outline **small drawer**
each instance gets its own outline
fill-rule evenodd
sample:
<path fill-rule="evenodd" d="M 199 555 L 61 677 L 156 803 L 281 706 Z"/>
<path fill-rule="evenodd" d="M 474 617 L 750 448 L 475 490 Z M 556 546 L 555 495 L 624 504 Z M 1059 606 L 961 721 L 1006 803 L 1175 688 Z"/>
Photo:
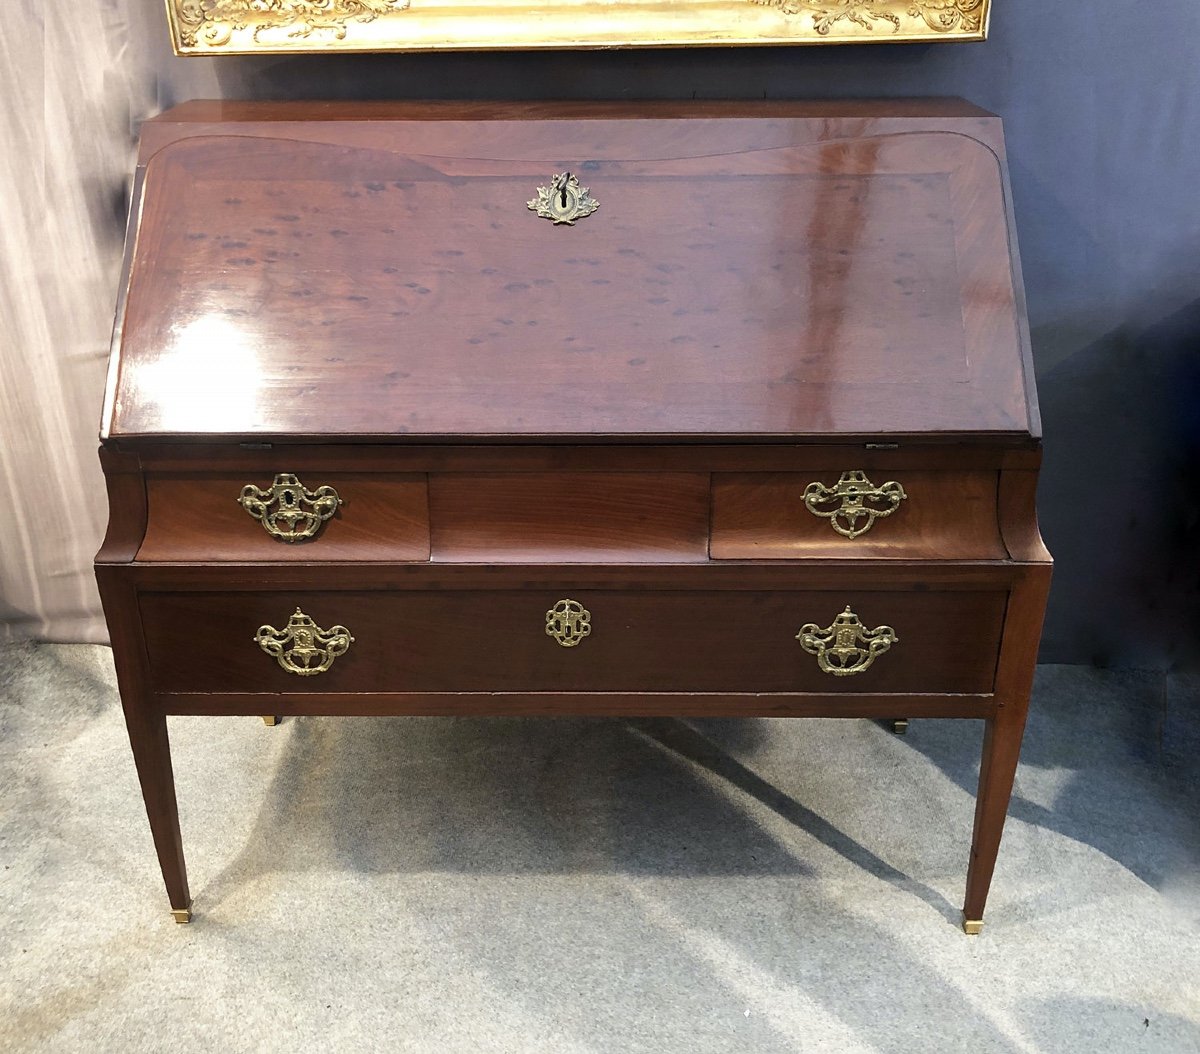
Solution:
<path fill-rule="evenodd" d="M 885 558 L 917 560 L 1007 559 L 997 517 L 998 472 L 987 470 L 930 471 L 873 469 L 870 473 L 849 469 L 842 472 L 823 470 L 810 473 L 718 473 L 713 475 L 710 555 L 715 559 L 828 559 Z"/>
<path fill-rule="evenodd" d="M 924 592 L 879 590 L 747 591 L 630 590 L 578 588 L 566 583 L 559 588 L 371 592 L 275 591 L 260 593 L 148 593 L 139 599 L 156 692 L 323 692 L 619 692 L 988 693 L 992 690 L 1007 593 L 1001 589 Z"/>
<path fill-rule="evenodd" d="M 430 553 L 427 484 L 425 474 L 330 473 L 292 468 L 290 472 L 248 471 L 240 475 L 219 473 L 148 474 L 146 484 L 148 513 L 147 530 L 136 559 L 147 562 L 427 561 Z"/>

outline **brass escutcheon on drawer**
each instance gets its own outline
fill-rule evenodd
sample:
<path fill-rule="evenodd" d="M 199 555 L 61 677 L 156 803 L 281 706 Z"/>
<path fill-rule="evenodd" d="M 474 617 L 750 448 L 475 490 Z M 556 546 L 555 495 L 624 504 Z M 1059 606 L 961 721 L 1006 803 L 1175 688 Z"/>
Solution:
<path fill-rule="evenodd" d="M 334 488 L 326 485 L 310 491 L 291 473 L 276 474 L 271 489 L 263 490 L 251 483 L 244 486 L 237 500 L 250 516 L 260 522 L 269 535 L 279 540 L 290 543 L 313 538 L 323 522 L 331 518 L 343 502 Z"/>
<path fill-rule="evenodd" d="M 286 672 L 300 676 L 313 676 L 327 671 L 337 657 L 346 653 L 355 639 L 343 625 L 336 625 L 327 630 L 321 628 L 298 607 L 284 630 L 278 630 L 269 625 L 260 626 L 254 638 L 264 652 L 274 657 Z"/>
<path fill-rule="evenodd" d="M 900 640 L 892 627 L 884 625 L 871 629 L 864 627 L 857 615 L 847 606 L 842 614 L 838 615 L 830 626 L 821 629 L 814 623 L 804 624 L 795 637 L 805 651 L 816 656 L 822 672 L 835 676 L 848 676 L 862 673 L 871 666 L 876 658 Z"/>
<path fill-rule="evenodd" d="M 591 633 L 591 613 L 578 602 L 570 599 L 564 599 L 557 602 L 545 615 L 545 633 L 563 647 L 575 647 Z"/>
<path fill-rule="evenodd" d="M 876 519 L 891 515 L 907 497 L 902 485 L 895 481 L 889 481 L 877 486 L 870 481 L 863 470 L 850 470 L 842 473 L 834 487 L 830 488 L 819 482 L 809 483 L 804 492 L 804 505 L 813 515 L 830 519 L 833 530 L 849 539 L 853 539 L 869 531 Z"/>

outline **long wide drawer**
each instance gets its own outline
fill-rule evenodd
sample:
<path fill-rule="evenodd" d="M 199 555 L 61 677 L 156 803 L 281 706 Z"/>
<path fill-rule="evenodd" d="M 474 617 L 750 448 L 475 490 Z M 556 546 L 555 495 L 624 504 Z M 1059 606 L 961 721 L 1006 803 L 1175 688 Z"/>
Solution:
<path fill-rule="evenodd" d="M 636 590 L 574 588 L 567 582 L 559 588 L 367 591 L 147 592 L 139 599 L 154 690 L 179 693 L 444 692 L 753 692 L 988 694 L 992 690 L 1007 594 L 1002 588 L 936 591 L 806 590 Z"/>

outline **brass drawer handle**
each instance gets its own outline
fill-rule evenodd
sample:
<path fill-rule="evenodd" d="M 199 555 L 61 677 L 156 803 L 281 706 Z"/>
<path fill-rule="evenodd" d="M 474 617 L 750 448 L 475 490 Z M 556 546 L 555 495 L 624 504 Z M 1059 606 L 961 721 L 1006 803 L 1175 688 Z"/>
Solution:
<path fill-rule="evenodd" d="M 862 470 L 850 470 L 842 473 L 834 487 L 830 488 L 819 482 L 809 483 L 804 492 L 804 504 L 813 515 L 830 519 L 833 530 L 847 538 L 853 539 L 867 532 L 877 519 L 891 515 L 907 497 L 902 484 L 891 480 L 875 487 Z"/>
<path fill-rule="evenodd" d="M 545 615 L 545 633 L 563 647 L 575 647 L 585 638 L 591 634 L 591 613 L 578 602 L 568 599 L 564 599 L 557 602 Z"/>
<path fill-rule="evenodd" d="M 539 217 L 550 219 L 556 225 L 574 225 L 576 220 L 592 214 L 599 206 L 599 202 L 590 196 L 588 187 L 581 186 L 577 178 L 570 171 L 554 175 L 548 186 L 537 186 L 537 196 L 527 202 L 528 209 L 537 213 Z"/>
<path fill-rule="evenodd" d="M 822 672 L 835 676 L 847 676 L 861 673 L 870 667 L 876 657 L 887 651 L 900 639 L 891 627 L 885 625 L 870 629 L 865 628 L 856 614 L 847 606 L 829 627 L 821 628 L 812 623 L 803 625 L 796 637 L 805 651 L 817 656 L 818 665 Z"/>
<path fill-rule="evenodd" d="M 270 490 L 263 490 L 252 484 L 246 484 L 237 500 L 252 518 L 257 519 L 272 537 L 289 543 L 310 539 L 315 536 L 322 523 L 332 516 L 343 503 L 333 486 L 322 486 L 310 492 L 293 473 L 276 474 Z"/>
<path fill-rule="evenodd" d="M 337 657 L 346 653 L 354 639 L 344 625 L 335 625 L 327 631 L 318 627 L 312 618 L 297 608 L 284 630 L 278 630 L 267 624 L 259 628 L 254 638 L 264 652 L 275 657 L 280 665 L 286 672 L 300 676 L 312 676 L 327 671 Z"/>

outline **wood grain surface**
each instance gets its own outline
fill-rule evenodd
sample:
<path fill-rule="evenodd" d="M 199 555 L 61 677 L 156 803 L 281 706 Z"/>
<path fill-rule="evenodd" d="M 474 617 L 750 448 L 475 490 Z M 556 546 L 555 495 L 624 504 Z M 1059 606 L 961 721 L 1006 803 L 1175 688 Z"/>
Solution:
<path fill-rule="evenodd" d="M 312 539 L 288 543 L 274 538 L 238 504 L 238 497 L 246 483 L 268 490 L 276 473 L 269 471 L 240 475 L 206 472 L 171 476 L 149 475 L 146 486 L 149 515 L 147 531 L 136 558 L 143 561 L 207 561 L 217 563 L 244 561 L 375 560 L 428 560 L 430 554 L 427 487 L 424 474 L 302 473 L 298 478 L 311 491 L 322 485 L 332 485 L 344 502 Z M 297 468 L 290 462 L 281 462 L 284 472 Z"/>
<path fill-rule="evenodd" d="M 225 693 L 161 692 L 152 697 L 155 708 L 165 714 L 219 716 L 275 714 L 285 716 L 449 716 L 632 717 L 663 716 L 707 718 L 818 717 L 893 719 L 898 712 L 913 718 L 987 719 L 997 712 L 993 694 L 957 694 L 841 692 L 834 697 L 823 693 L 785 692 L 497 692 L 475 693 L 453 692 L 290 693 L 241 691 Z"/>
<path fill-rule="evenodd" d="M 872 483 L 900 482 L 908 496 L 893 513 L 876 520 L 869 530 L 852 540 L 836 533 L 829 519 L 810 513 L 804 502 L 805 489 L 814 480 L 832 488 L 838 476 L 837 472 L 716 474 L 713 479 L 712 500 L 711 557 L 718 559 L 1002 559 L 1007 555 L 999 533 L 996 505 L 998 472 L 934 472 L 901 470 L 872 476 Z"/>
<path fill-rule="evenodd" d="M 149 160 L 110 405 L 110 435 L 471 436 L 827 436 L 849 433 L 1030 433 L 1001 167 L 994 151 L 970 135 L 923 130 L 915 118 L 908 134 L 874 134 L 870 121 L 780 117 L 732 122 L 638 120 L 632 105 L 622 115 L 582 122 L 564 146 L 562 121 L 504 122 L 504 147 L 485 141 L 495 127 L 384 121 L 350 127 L 317 119 L 300 138 L 255 137 L 258 124 L 163 145 Z M 575 172 L 602 204 L 573 227 L 555 226 L 526 209 L 537 188 L 565 169 Z M 720 133 L 726 148 L 715 154 L 710 135 Z"/>
<path fill-rule="evenodd" d="M 990 693 L 1006 600 L 1005 592 L 867 592 L 844 590 L 794 592 L 732 591 L 721 593 L 642 590 L 635 592 L 580 588 L 565 575 L 558 588 L 382 593 L 292 591 L 229 595 L 217 593 L 146 593 L 139 599 L 154 682 L 160 692 L 474 692 L 511 691 L 600 692 L 801 692 Z M 794 637 L 805 622 L 828 626 L 849 604 L 869 628 L 887 623 L 900 639 L 864 673 L 842 678 L 823 673 Z M 297 606 L 324 628 L 344 624 L 356 640 L 323 674 L 303 678 L 286 672 L 253 641 L 260 624 L 283 629 Z M 561 599 L 575 599 L 591 613 L 591 634 L 574 647 L 563 647 L 545 633 L 545 613 Z"/>
<path fill-rule="evenodd" d="M 709 506 L 709 475 L 697 473 L 562 473 L 434 474 L 429 477 L 433 560 L 541 563 L 660 561 L 705 561 L 708 554 Z"/>

